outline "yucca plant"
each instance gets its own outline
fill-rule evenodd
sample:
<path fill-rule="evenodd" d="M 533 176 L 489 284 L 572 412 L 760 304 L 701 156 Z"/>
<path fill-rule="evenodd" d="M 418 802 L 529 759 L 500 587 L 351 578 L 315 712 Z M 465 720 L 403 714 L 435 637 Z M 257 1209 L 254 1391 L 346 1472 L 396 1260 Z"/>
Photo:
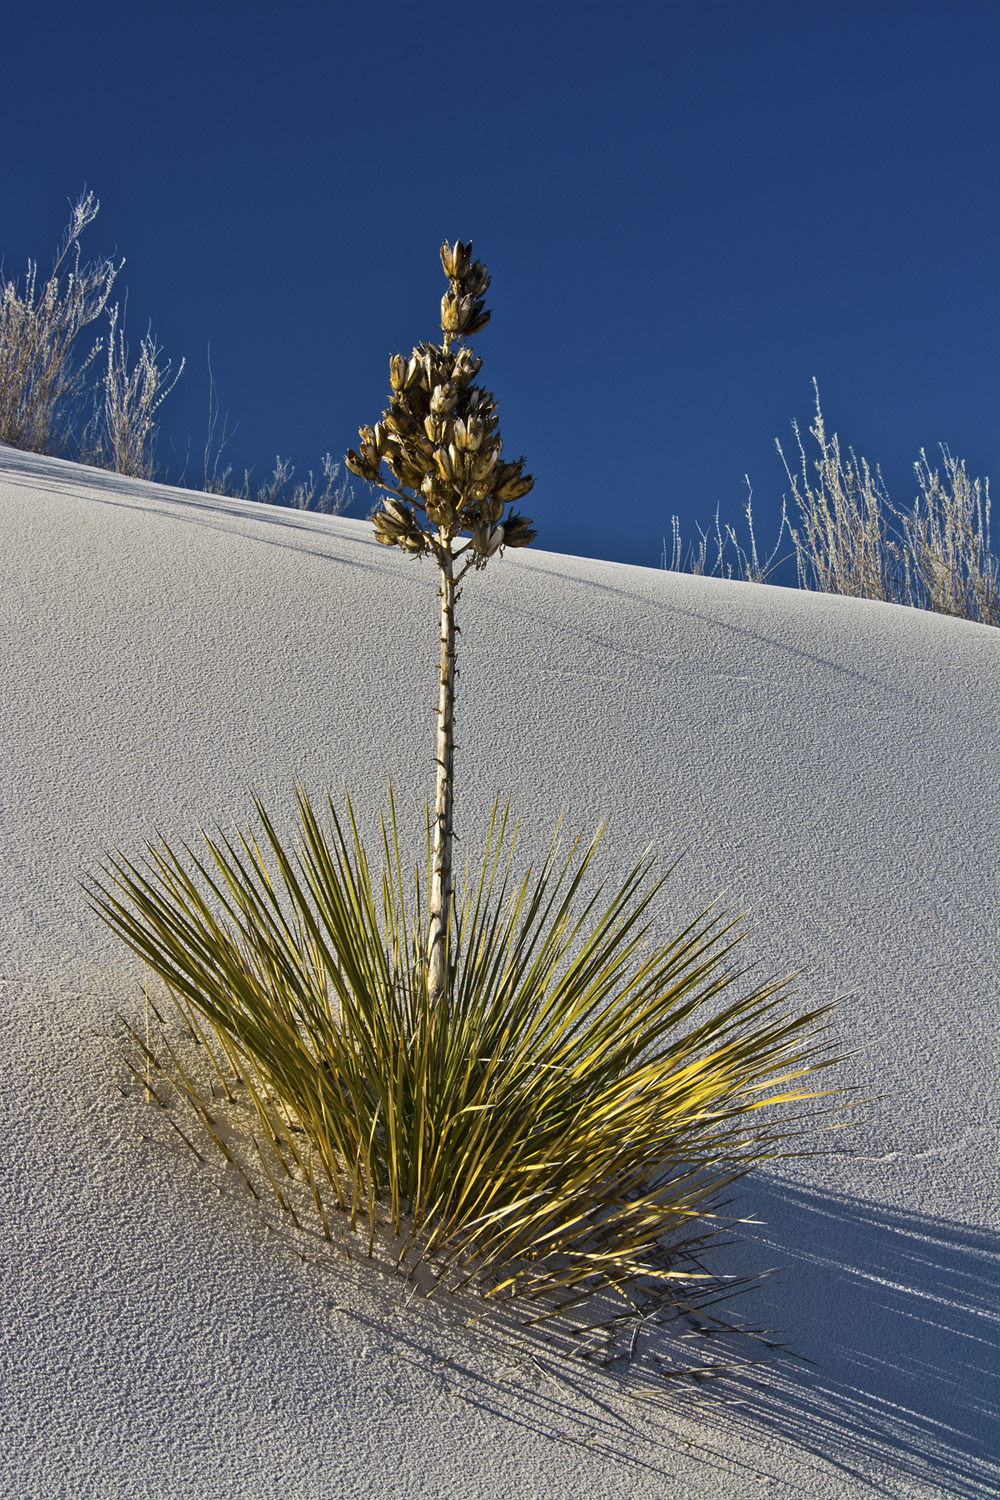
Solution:
<path fill-rule="evenodd" d="M 308 1188 L 322 1232 L 332 1240 L 335 1222 L 366 1228 L 370 1253 L 380 1224 L 396 1236 L 399 1268 L 469 1278 L 486 1296 L 525 1295 L 562 1308 L 604 1292 L 623 1296 L 631 1309 L 669 1299 L 687 1307 L 718 1294 L 717 1278 L 692 1268 L 692 1257 L 711 1235 L 723 1191 L 805 1128 L 794 1105 L 820 1096 L 810 1075 L 831 1063 L 821 1009 L 789 1013 L 789 979 L 753 984 L 732 965 L 739 921 L 707 910 L 666 944 L 653 941 L 658 880 L 648 851 L 609 894 L 591 878 L 599 837 L 559 854 L 558 832 L 540 869 L 516 877 L 508 816 L 495 808 L 481 864 L 469 866 L 457 901 L 452 880 L 455 605 L 464 574 L 535 535 L 528 520 L 507 508 L 532 487 L 522 460 L 503 464 L 494 397 L 472 384 L 481 364 L 462 341 L 485 326 L 486 270 L 461 241 L 440 251 L 449 287 L 442 304 L 443 341 L 391 359 L 391 405 L 346 461 L 353 472 L 386 492 L 374 519 L 377 540 L 438 563 L 441 603 L 436 795 L 427 815 L 426 873 L 404 876 L 394 812 L 382 829 L 380 872 L 373 873 L 351 809 L 322 821 L 299 789 L 299 844 L 291 848 L 258 801 L 259 834 L 205 836 L 202 850 L 151 843 L 139 865 L 119 853 L 88 886 L 92 908 L 165 983 L 190 1034 L 213 1060 L 220 1096 L 252 1110 L 245 1136 L 257 1152 L 239 1170 L 266 1176 L 283 1211 L 294 1212 L 287 1182 Z M 168 1064 L 136 1032 L 138 1075 L 153 1092 L 149 1068 L 163 1066 L 226 1157 L 217 1104 L 164 1034 Z"/>
<path fill-rule="evenodd" d="M 242 1085 L 279 1169 L 309 1185 L 327 1239 L 336 1209 L 367 1225 L 370 1251 L 379 1217 L 398 1235 L 398 1264 L 410 1271 L 429 1260 L 439 1276 L 458 1268 L 488 1295 L 515 1294 L 569 1304 L 601 1292 L 698 1302 L 687 1252 L 704 1243 L 721 1191 L 762 1161 L 784 1151 L 799 1125 L 774 1107 L 819 1096 L 801 1080 L 832 1061 L 821 1037 L 823 1010 L 790 1016 L 787 980 L 747 986 L 731 964 L 738 923 L 708 910 L 665 945 L 650 944 L 653 902 L 662 885 L 647 852 L 610 896 L 586 885 L 599 837 L 561 857 L 555 839 L 539 873 L 514 880 L 507 818 L 495 810 L 481 867 L 465 880 L 451 938 L 452 980 L 442 1000 L 429 989 L 420 880 L 408 904 L 395 824 L 383 825 L 381 876 L 375 880 L 349 805 L 346 825 L 332 808 L 325 829 L 300 788 L 300 845 L 290 852 L 260 802 L 255 803 L 264 838 L 206 836 L 203 855 L 150 844 L 142 866 L 118 857 L 91 886 L 91 906 L 166 983 L 192 1032 L 215 1057 L 224 1093 Z M 173 1052 L 174 1073 L 221 1148 L 209 1109 Z M 288 1207 L 262 1151 L 257 1165 Z"/>

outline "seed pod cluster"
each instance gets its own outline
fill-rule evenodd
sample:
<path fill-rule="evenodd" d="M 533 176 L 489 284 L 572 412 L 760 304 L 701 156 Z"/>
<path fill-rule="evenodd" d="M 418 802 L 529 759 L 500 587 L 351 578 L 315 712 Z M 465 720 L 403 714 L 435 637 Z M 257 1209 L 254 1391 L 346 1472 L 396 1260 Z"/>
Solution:
<path fill-rule="evenodd" d="M 523 473 L 525 459 L 504 463 L 494 395 L 473 383 L 483 364 L 465 342 L 452 349 L 453 341 L 466 339 L 486 326 L 491 314 L 482 307 L 490 279 L 484 264 L 472 260 L 471 244 L 441 245 L 441 261 L 450 286 L 442 302 L 442 346 L 422 343 L 407 358 L 398 353 L 390 359 L 390 401 L 376 426 L 359 428 L 360 451 L 348 450 L 345 466 L 360 478 L 391 493 L 373 519 L 377 541 L 416 555 L 451 546 L 453 538 L 467 532 L 471 566 L 481 567 L 503 547 L 527 547 L 536 537 L 529 518 L 503 511 L 530 491 L 534 478 Z M 383 464 L 392 480 L 384 478 Z"/>
<path fill-rule="evenodd" d="M 383 509 L 374 516 L 374 527 L 377 540 L 384 545 L 395 545 L 413 555 L 419 555 L 427 551 L 427 541 L 420 527 L 416 524 L 412 508 L 389 497 L 383 503 Z"/>

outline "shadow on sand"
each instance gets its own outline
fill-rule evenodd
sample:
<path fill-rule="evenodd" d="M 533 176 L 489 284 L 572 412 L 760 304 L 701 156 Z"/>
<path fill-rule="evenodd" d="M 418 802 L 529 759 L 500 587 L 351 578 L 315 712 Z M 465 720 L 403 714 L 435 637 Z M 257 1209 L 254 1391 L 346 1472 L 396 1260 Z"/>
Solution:
<path fill-rule="evenodd" d="M 941 1494 L 972 1497 L 1000 1492 L 1000 1426 L 997 1413 L 1000 1236 L 918 1213 L 888 1210 L 863 1200 L 798 1188 L 761 1174 L 745 1194 L 761 1224 L 745 1237 L 768 1249 L 779 1269 L 762 1298 L 761 1321 L 781 1322 L 791 1347 L 809 1362 L 783 1361 L 762 1379 L 744 1381 L 740 1407 L 726 1406 L 726 1426 L 763 1428 L 853 1475 L 867 1478 L 881 1469 L 937 1487 Z"/>

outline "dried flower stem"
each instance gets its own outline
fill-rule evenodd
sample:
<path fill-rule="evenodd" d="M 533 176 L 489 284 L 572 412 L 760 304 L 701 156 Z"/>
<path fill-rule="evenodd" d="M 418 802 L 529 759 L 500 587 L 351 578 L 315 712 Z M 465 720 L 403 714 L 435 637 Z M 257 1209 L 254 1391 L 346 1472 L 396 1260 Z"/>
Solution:
<path fill-rule="evenodd" d="M 441 246 L 441 261 L 450 286 L 441 303 L 442 345 L 418 345 L 408 360 L 399 354 L 390 359 L 391 401 L 377 426 L 360 428 L 360 454 L 348 450 L 346 468 L 388 495 L 373 518 L 377 541 L 417 557 L 434 556 L 440 572 L 440 670 L 436 762 L 436 786 L 427 947 L 428 992 L 434 1006 L 445 996 L 448 986 L 448 931 L 452 902 L 455 650 L 457 586 L 470 568 L 481 569 L 507 546 L 526 547 L 536 538 L 529 519 L 503 509 L 533 488 L 533 477 L 522 474 L 524 459 L 504 464 L 494 396 L 471 383 L 482 365 L 465 341 L 486 326 L 491 316 L 482 302 L 490 281 L 485 265 L 471 259 L 471 243 Z M 392 480 L 382 477 L 383 460 Z M 467 554 L 466 562 L 456 571 L 456 562 Z"/>
<path fill-rule="evenodd" d="M 447 982 L 447 915 L 451 909 L 453 893 L 452 878 L 454 756 L 455 652 L 455 604 L 460 591 L 456 588 L 451 555 L 442 551 L 438 558 L 440 571 L 440 682 L 437 735 L 437 760 L 433 844 L 429 901 L 430 919 L 428 941 L 428 984 L 430 996 L 436 1001 L 445 993 Z"/>

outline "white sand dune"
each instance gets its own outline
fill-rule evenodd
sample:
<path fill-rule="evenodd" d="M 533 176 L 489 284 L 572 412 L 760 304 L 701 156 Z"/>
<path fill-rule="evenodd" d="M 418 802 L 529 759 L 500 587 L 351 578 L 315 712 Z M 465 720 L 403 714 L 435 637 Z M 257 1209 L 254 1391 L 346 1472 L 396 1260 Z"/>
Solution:
<path fill-rule="evenodd" d="M 217 499 L 0 449 L 0 545 L 3 685 L 2 904 L 2 1372 L 0 1496 L 29 1500 L 53 1497 L 325 1500 L 329 1497 L 693 1497 L 979 1496 L 997 1491 L 997 961 L 999 631 L 890 606 L 526 551 L 467 579 L 461 606 L 457 828 L 472 846 L 495 795 L 510 796 L 529 853 L 545 847 L 558 812 L 574 830 L 609 820 L 602 869 L 620 870 L 651 840 L 682 861 L 671 879 L 663 932 L 718 897 L 751 913 L 754 950 L 770 973 L 804 968 L 803 1005 L 843 997 L 836 1031 L 855 1056 L 837 1074 L 878 1094 L 850 1131 L 823 1138 L 832 1154 L 779 1164 L 743 1184 L 737 1211 L 756 1220 L 726 1254 L 729 1271 L 781 1270 L 738 1311 L 782 1333 L 802 1360 L 778 1360 L 744 1383 L 658 1404 L 629 1369 L 560 1364 L 471 1328 L 447 1305 L 415 1299 L 361 1260 L 333 1261 L 310 1241 L 265 1229 L 253 1203 L 225 1174 L 197 1165 L 139 1098 L 115 1091 L 114 1009 L 133 1007 L 138 965 L 87 910 L 78 881 L 114 845 L 135 856 L 154 829 L 175 840 L 249 814 L 249 788 L 287 820 L 298 777 L 311 792 L 347 787 L 366 818 L 383 806 L 389 775 L 406 825 L 416 831 L 431 782 L 436 644 L 435 572 L 376 546 L 369 526 Z"/>

